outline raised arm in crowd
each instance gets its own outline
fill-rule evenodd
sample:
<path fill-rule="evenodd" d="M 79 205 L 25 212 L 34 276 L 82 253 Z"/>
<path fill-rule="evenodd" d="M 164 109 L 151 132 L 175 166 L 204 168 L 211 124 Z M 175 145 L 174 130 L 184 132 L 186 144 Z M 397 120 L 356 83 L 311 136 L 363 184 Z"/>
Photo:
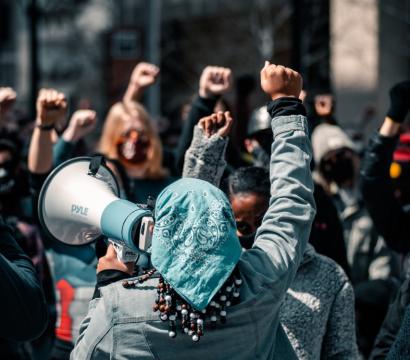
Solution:
<path fill-rule="evenodd" d="M 369 212 L 377 229 L 384 238 L 387 245 L 396 251 L 405 254 L 409 252 L 410 248 L 409 233 L 410 235 L 410 213 L 403 208 L 403 205 L 395 195 L 395 191 L 392 178 L 390 176 L 390 169 L 393 159 L 393 154 L 397 146 L 401 126 L 409 110 L 410 88 L 410 81 L 405 81 L 394 86 L 390 92 L 390 108 L 379 131 L 373 134 L 363 160 L 361 172 L 361 190 Z"/>

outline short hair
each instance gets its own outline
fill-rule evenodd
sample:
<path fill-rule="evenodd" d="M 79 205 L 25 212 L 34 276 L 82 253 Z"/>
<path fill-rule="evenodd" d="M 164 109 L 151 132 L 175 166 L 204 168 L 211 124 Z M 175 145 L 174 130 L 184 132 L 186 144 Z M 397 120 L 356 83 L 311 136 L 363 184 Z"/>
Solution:
<path fill-rule="evenodd" d="M 270 197 L 270 186 L 269 171 L 265 168 L 253 166 L 239 168 L 232 173 L 225 181 L 223 185 L 223 189 L 228 197 L 238 194 L 243 193 L 255 193 L 263 196 Z"/>

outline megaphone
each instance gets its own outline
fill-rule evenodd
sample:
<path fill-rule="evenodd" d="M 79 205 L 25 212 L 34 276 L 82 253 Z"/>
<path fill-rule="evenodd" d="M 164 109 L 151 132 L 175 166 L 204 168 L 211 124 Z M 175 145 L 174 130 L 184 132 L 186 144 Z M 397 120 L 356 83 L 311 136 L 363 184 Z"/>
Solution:
<path fill-rule="evenodd" d="M 38 205 L 39 219 L 44 229 L 52 238 L 69 245 L 84 245 L 95 241 L 104 235 L 120 248 L 125 248 L 137 253 L 144 252 L 151 246 L 150 227 L 153 223 L 152 212 L 149 206 L 135 204 L 129 201 L 119 198 L 119 187 L 113 172 L 106 166 L 103 156 L 97 157 L 80 157 L 69 160 L 57 167 L 47 178 L 41 190 Z"/>

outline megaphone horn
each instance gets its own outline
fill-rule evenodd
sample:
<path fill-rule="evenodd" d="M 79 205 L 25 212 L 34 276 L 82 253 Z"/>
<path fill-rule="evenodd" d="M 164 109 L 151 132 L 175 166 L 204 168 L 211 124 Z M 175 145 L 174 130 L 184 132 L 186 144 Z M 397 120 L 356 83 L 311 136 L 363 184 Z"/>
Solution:
<path fill-rule="evenodd" d="M 40 222 L 48 234 L 53 238 L 70 245 L 82 245 L 91 243 L 102 235 L 106 236 L 121 246 L 125 246 L 136 252 L 143 251 L 148 244 L 144 244 L 142 249 L 139 245 L 139 235 L 141 228 L 141 223 L 144 218 L 151 218 L 151 211 L 147 208 L 119 198 L 119 187 L 114 175 L 106 165 L 103 157 L 79 157 L 67 161 L 56 168 L 47 178 L 41 189 L 38 206 Z"/>

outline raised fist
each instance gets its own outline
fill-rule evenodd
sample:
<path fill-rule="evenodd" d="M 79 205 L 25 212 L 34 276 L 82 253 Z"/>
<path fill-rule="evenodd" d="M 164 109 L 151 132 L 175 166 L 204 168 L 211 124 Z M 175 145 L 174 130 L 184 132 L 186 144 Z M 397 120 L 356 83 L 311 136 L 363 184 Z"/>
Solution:
<path fill-rule="evenodd" d="M 261 76 L 261 86 L 264 92 L 270 96 L 272 100 L 282 97 L 292 97 L 299 98 L 300 93 L 302 88 L 302 78 L 299 73 L 289 68 L 279 65 L 270 64 L 267 60 L 260 74 Z"/>
<path fill-rule="evenodd" d="M 0 87 L 0 113 L 4 114 L 9 111 L 11 107 L 14 103 L 16 101 L 17 95 L 17 94 L 12 88 L 8 87 Z"/>
<path fill-rule="evenodd" d="M 136 65 L 132 73 L 130 81 L 134 86 L 141 88 L 145 88 L 155 83 L 156 80 L 160 71 L 158 67 L 152 64 L 144 62 L 140 62 L 140 63 Z"/>
<path fill-rule="evenodd" d="M 53 89 L 41 89 L 38 96 L 36 104 L 37 114 L 37 120 L 38 125 L 42 125 L 46 126 L 55 124 L 57 121 L 62 119 L 65 115 L 67 106 L 67 102 L 64 94 L 57 91 Z"/>
<path fill-rule="evenodd" d="M 390 90 L 390 106 L 387 115 L 392 120 L 397 123 L 402 123 L 410 109 L 410 79 L 399 83 L 393 86 Z"/>
<path fill-rule="evenodd" d="M 332 115 L 334 108 L 334 99 L 332 95 L 328 94 L 329 95 L 320 95 L 316 96 L 314 100 L 314 104 L 316 112 L 319 116 L 324 117 Z"/>
<path fill-rule="evenodd" d="M 92 110 L 78 110 L 73 113 L 68 126 L 63 135 L 64 140 L 68 142 L 76 142 L 91 132 L 95 127 L 97 120 L 96 112 Z"/>
<path fill-rule="evenodd" d="M 219 135 L 220 137 L 224 137 L 228 136 L 232 127 L 234 121 L 229 111 L 224 112 L 220 111 L 209 116 L 205 117 L 200 120 L 198 124 L 204 131 L 208 138 L 215 134 Z"/>
<path fill-rule="evenodd" d="M 207 66 L 203 71 L 200 78 L 199 89 L 199 95 L 204 98 L 207 98 L 213 95 L 219 95 L 223 94 L 227 92 L 231 89 L 232 85 L 232 73 L 229 68 L 219 67 Z"/>

